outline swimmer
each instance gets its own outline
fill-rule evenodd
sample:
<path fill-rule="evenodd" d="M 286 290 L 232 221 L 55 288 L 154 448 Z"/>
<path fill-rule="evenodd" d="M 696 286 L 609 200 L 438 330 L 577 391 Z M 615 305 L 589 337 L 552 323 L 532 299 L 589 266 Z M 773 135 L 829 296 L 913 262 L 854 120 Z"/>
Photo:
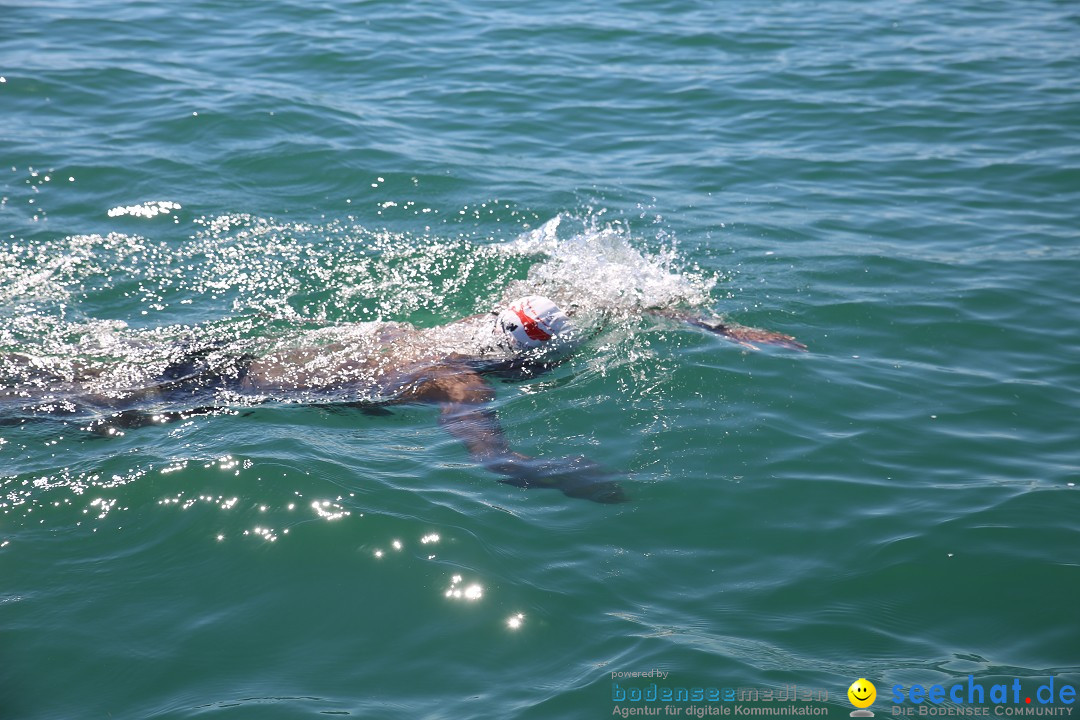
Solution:
<path fill-rule="evenodd" d="M 169 364 L 156 380 L 109 394 L 95 391 L 95 374 L 89 371 L 72 380 L 49 382 L 51 409 L 114 411 L 90 424 L 91 431 L 104 435 L 223 410 L 222 397 L 255 402 L 277 399 L 323 404 L 338 398 L 338 403 L 379 414 L 386 405 L 421 403 L 438 405 L 440 424 L 463 443 L 475 462 L 502 477 L 501 482 L 524 488 L 557 488 L 567 495 L 607 503 L 625 501 L 626 495 L 613 474 L 585 457 L 539 458 L 512 451 L 491 406 L 496 394 L 486 378 L 492 375 L 531 377 L 566 359 L 581 339 L 580 330 L 564 311 L 547 297 L 529 296 L 509 302 L 499 312 L 468 317 L 442 326 L 420 329 L 404 323 L 359 323 L 307 332 L 302 343 L 291 342 L 255 354 L 213 346 L 199 349 Z M 787 335 L 724 323 L 681 310 L 651 310 L 649 314 L 685 322 L 753 349 L 764 343 L 802 350 L 806 347 Z M 25 356 L 7 356 L 5 365 L 26 370 L 34 362 Z M 181 411 L 148 411 L 145 407 L 164 404 L 189 408 Z"/>

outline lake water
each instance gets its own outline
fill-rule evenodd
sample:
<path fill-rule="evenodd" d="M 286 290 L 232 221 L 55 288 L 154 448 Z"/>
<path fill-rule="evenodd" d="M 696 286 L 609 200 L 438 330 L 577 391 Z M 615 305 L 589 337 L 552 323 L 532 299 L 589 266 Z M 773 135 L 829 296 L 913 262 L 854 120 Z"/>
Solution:
<path fill-rule="evenodd" d="M 1080 684 L 1080 448 L 1077 419 L 1080 402 L 1080 6 L 1063 0 L 932 3 L 921 0 L 740 3 L 675 0 L 525 4 L 502 2 L 21 2 L 0 8 L 0 354 L 19 353 L 60 378 L 84 361 L 111 368 L 115 382 L 144 380 L 164 351 L 190 343 L 267 343 L 304 331 L 378 319 L 429 327 L 494 308 L 507 293 L 537 292 L 615 309 L 568 361 L 538 378 L 493 380 L 498 417 L 514 449 L 537 457 L 587 456 L 620 479 L 631 500 L 614 506 L 501 484 L 438 424 L 438 408 L 410 404 L 372 415 L 336 402 L 251 404 L 107 438 L 82 430 L 86 418 L 48 417 L 4 400 L 0 442 L 0 718 L 604 718 L 620 708 L 664 707 L 690 717 L 688 702 L 618 702 L 628 688 L 814 688 L 829 694 L 814 705 L 846 718 L 848 686 L 859 677 L 877 684 L 877 715 L 889 715 L 892 686 L 1021 683 L 1024 691 Z M 797 336 L 809 351 L 746 347 L 639 310 L 672 306 Z"/>

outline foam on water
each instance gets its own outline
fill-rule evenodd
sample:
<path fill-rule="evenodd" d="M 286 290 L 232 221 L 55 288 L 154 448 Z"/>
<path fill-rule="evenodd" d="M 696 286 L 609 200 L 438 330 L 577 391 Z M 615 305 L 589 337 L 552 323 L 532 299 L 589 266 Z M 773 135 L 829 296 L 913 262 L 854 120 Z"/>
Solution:
<path fill-rule="evenodd" d="M 601 224 L 595 216 L 586 219 L 581 228 L 574 228 L 560 235 L 559 230 L 574 221 L 569 216 L 559 215 L 538 228 L 503 246 L 505 252 L 524 255 L 541 255 L 542 259 L 530 268 L 527 278 L 510 283 L 507 294 L 516 295 L 537 292 L 548 296 L 568 308 L 629 314 L 652 308 L 668 308 L 680 306 L 699 307 L 709 303 L 709 293 L 717 279 L 700 271 L 683 269 L 673 246 L 647 251 L 636 247 L 627 228 L 617 224 Z"/>
<path fill-rule="evenodd" d="M 440 354 L 485 355 L 490 344 L 489 320 L 435 329 L 471 315 L 489 313 L 516 296 L 546 294 L 571 313 L 584 337 L 607 328 L 606 364 L 634 351 L 624 342 L 646 308 L 707 307 L 715 278 L 699 270 L 683 268 L 673 245 L 652 249 L 621 224 L 562 214 L 508 241 L 374 230 L 338 221 L 317 225 L 234 214 L 192 220 L 194 231 L 187 238 L 152 238 L 116 232 L 9 244 L 0 267 L 0 365 L 10 402 L 35 398 L 49 411 L 85 393 L 118 401 L 155 382 L 172 367 L 197 354 L 212 368 L 244 354 L 254 357 L 307 350 L 295 373 L 277 373 L 277 399 L 298 399 L 286 391 L 347 384 L 342 372 L 357 373 L 356 366 L 381 368 L 380 348 L 415 324 L 423 332 L 397 349 L 416 360 Z M 348 394 L 324 396 L 322 400 L 372 399 L 373 378 L 353 378 Z M 181 209 L 173 203 L 146 203 L 132 207 L 172 211 Z M 155 213 L 124 212 L 146 220 Z M 326 374 L 320 385 L 312 376 Z"/>

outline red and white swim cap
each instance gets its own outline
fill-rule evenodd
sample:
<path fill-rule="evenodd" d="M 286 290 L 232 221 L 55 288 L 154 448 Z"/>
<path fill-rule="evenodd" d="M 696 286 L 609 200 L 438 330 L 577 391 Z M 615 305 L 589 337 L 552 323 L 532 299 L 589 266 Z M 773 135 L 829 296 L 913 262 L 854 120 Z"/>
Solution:
<path fill-rule="evenodd" d="M 493 333 L 502 336 L 516 352 L 541 347 L 556 337 L 567 332 L 571 325 L 566 315 L 549 299 L 539 296 L 528 296 L 512 301 L 497 317 Z"/>

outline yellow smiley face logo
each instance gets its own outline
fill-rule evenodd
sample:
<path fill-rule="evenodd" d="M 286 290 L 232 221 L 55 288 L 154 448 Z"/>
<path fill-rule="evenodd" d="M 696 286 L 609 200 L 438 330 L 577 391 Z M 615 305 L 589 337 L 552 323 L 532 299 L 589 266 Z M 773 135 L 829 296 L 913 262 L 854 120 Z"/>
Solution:
<path fill-rule="evenodd" d="M 848 697 L 853 706 L 857 708 L 866 708 L 873 704 L 876 698 L 876 689 L 874 685 L 864 678 L 860 678 L 848 688 Z"/>

